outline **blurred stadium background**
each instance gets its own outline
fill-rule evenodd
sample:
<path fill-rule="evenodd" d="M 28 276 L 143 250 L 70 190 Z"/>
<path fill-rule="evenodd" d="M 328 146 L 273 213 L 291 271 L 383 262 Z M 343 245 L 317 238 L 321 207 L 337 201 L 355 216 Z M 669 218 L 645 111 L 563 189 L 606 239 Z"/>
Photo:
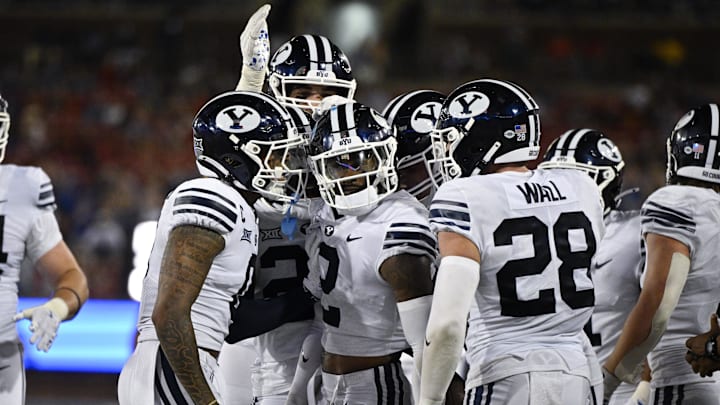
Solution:
<path fill-rule="evenodd" d="M 9 101 L 12 120 L 10 144 L 5 163 L 41 165 L 54 181 L 60 223 L 66 239 L 88 275 L 93 300 L 128 300 L 127 280 L 133 265 L 132 235 L 137 223 L 156 218 L 165 194 L 180 181 L 195 175 L 189 125 L 197 109 L 211 96 L 235 87 L 241 62 L 236 38 L 261 1 L 62 0 L 0 0 L 0 92 Z M 627 164 L 624 187 L 640 187 L 640 192 L 625 198 L 625 208 L 638 208 L 643 199 L 664 182 L 665 138 L 678 118 L 693 105 L 720 100 L 720 3 L 714 0 L 505 0 L 453 0 L 301 1 L 275 0 L 268 20 L 272 50 L 295 34 L 316 33 L 327 35 L 348 54 L 358 83 L 357 99 L 380 110 L 395 95 L 412 89 L 429 88 L 447 93 L 470 78 L 495 77 L 513 80 L 528 90 L 540 104 L 544 147 L 567 128 L 590 127 L 601 129 L 619 144 Z M 32 368 L 28 373 L 28 404 L 114 404 L 117 372 L 45 371 Z M 41 278 L 26 270 L 20 287 L 23 297 L 46 297 L 50 292 Z"/>

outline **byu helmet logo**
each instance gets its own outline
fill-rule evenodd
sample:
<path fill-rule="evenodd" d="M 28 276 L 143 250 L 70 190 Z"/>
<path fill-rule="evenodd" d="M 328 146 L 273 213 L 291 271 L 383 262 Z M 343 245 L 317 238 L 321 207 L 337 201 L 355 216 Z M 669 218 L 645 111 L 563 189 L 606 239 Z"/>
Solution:
<path fill-rule="evenodd" d="M 599 138 L 597 144 L 597 148 L 601 155 L 607 159 L 617 163 L 621 161 L 621 156 L 617 147 L 613 142 L 606 138 Z"/>
<path fill-rule="evenodd" d="M 259 113 L 255 110 L 246 106 L 231 106 L 220 111 L 216 117 L 215 122 L 218 128 L 230 133 L 243 133 L 251 131 L 255 129 L 259 126 L 261 117 Z"/>
<path fill-rule="evenodd" d="M 477 116 L 487 111 L 490 104 L 489 98 L 485 94 L 475 91 L 468 91 L 459 95 L 452 100 L 449 106 L 448 111 L 452 117 L 459 118 L 468 118 Z"/>
<path fill-rule="evenodd" d="M 695 110 L 691 110 L 682 117 L 681 118 L 677 123 L 674 129 L 675 130 L 677 130 L 689 124 L 692 119 L 693 119 L 695 114 Z"/>
<path fill-rule="evenodd" d="M 437 120 L 442 106 L 441 102 L 432 102 L 423 103 L 413 111 L 410 121 L 410 127 L 415 131 L 419 133 L 428 133 L 432 131 Z"/>
<path fill-rule="evenodd" d="M 271 65 L 274 66 L 278 65 L 286 61 L 289 57 L 292 51 L 292 45 L 288 42 L 283 45 L 283 47 L 278 50 L 274 56 L 273 60 L 271 61 Z"/>

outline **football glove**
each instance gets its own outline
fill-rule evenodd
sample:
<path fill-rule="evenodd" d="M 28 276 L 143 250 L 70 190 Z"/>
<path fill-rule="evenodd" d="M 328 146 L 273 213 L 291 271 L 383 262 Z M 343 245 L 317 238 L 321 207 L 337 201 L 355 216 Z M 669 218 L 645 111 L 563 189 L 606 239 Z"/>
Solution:
<path fill-rule="evenodd" d="M 266 19 L 271 8 L 270 4 L 266 4 L 262 6 L 251 16 L 239 38 L 239 46 L 243 61 L 243 65 L 240 80 L 235 90 L 262 91 L 265 75 L 266 68 L 270 57 L 270 46 L 269 37 Z"/>
<path fill-rule="evenodd" d="M 319 108 L 313 110 L 312 115 L 313 120 L 317 121 L 329 110 L 333 107 L 339 105 L 348 103 L 354 100 L 338 95 L 332 95 L 323 98 L 320 102 Z"/>
<path fill-rule="evenodd" d="M 603 374 L 604 396 L 603 404 L 608 404 L 611 397 L 619 385 L 620 385 L 621 381 L 617 376 L 603 367 L 602 370 Z"/>
<path fill-rule="evenodd" d="M 35 344 L 37 350 L 47 352 L 51 347 L 56 336 L 61 321 L 65 319 L 69 312 L 69 308 L 63 299 L 55 297 L 40 306 L 28 308 L 20 312 L 13 317 L 13 320 L 30 319 L 31 321 L 29 329 L 32 333 L 30 340 L 30 344 Z"/>

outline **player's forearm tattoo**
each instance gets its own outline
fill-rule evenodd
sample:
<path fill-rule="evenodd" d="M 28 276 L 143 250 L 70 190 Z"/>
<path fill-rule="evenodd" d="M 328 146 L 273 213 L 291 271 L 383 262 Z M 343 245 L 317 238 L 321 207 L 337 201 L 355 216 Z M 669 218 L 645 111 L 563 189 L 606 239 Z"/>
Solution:
<path fill-rule="evenodd" d="M 174 229 L 171 233 L 163 259 L 158 291 L 158 299 L 153 319 L 156 323 L 157 334 L 163 350 L 177 377 L 196 403 L 210 403 L 214 398 L 212 392 L 201 370 L 198 353 L 198 349 L 190 314 L 190 309 L 201 289 L 214 258 L 224 247 L 224 239 L 216 232 L 203 228 L 191 226 L 181 226 Z"/>

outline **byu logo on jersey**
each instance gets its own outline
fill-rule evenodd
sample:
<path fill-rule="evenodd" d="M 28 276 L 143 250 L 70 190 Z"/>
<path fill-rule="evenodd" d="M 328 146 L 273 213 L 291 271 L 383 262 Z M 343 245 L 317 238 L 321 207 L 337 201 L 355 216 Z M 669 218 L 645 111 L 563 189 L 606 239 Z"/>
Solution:
<path fill-rule="evenodd" d="M 218 127 L 224 131 L 231 133 L 245 133 L 254 130 L 259 126 L 261 117 L 259 113 L 255 110 L 246 106 L 230 106 L 220 111 L 216 117 L 215 122 Z"/>
<path fill-rule="evenodd" d="M 326 236 L 332 236 L 334 232 L 334 226 L 330 225 L 326 225 L 324 229 L 324 232 Z"/>
<path fill-rule="evenodd" d="M 459 95 L 452 100 L 448 108 L 450 115 L 456 118 L 468 118 L 477 116 L 487 111 L 490 104 L 490 100 L 485 94 L 475 91 L 468 91 Z"/>
<path fill-rule="evenodd" d="M 428 102 L 421 105 L 414 110 L 411 117 L 410 125 L 413 130 L 419 133 L 428 133 L 432 131 L 434 127 L 434 125 L 438 118 L 442 104 L 438 102 Z"/>
<path fill-rule="evenodd" d="M 617 147 L 613 142 L 606 138 L 599 138 L 597 144 L 597 148 L 603 157 L 616 163 L 621 161 L 621 157 L 619 151 Z"/>

